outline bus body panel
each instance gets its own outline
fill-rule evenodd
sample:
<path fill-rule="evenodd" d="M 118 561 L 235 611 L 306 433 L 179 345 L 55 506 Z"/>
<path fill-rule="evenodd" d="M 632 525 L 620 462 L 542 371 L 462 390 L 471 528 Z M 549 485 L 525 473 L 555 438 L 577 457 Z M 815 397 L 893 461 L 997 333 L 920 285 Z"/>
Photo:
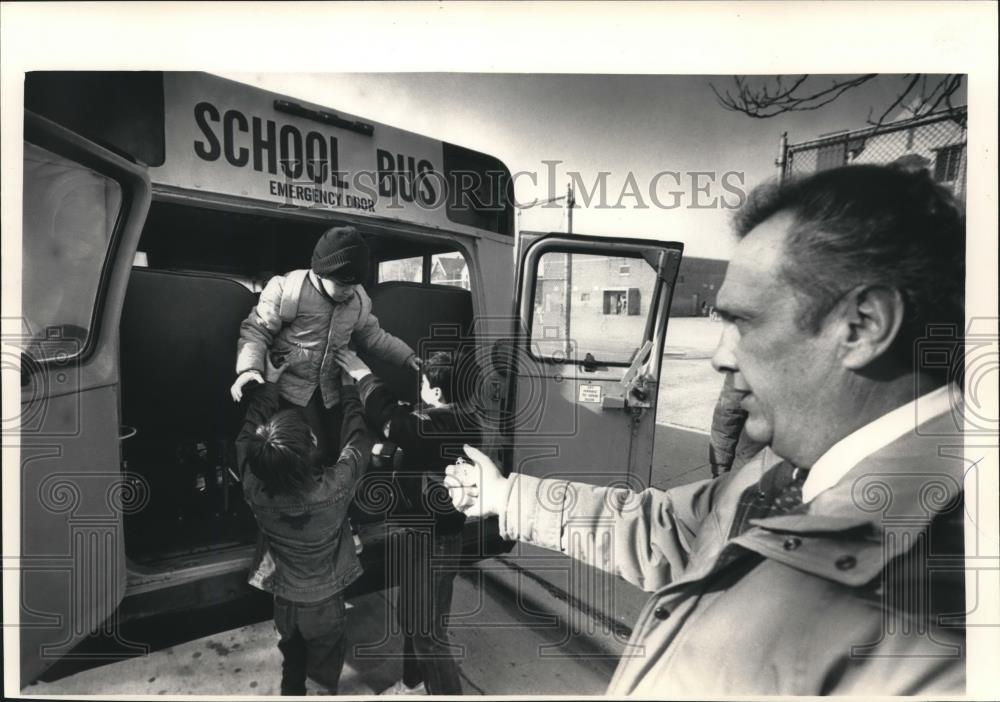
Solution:
<path fill-rule="evenodd" d="M 150 203 L 150 185 L 144 170 L 31 113 L 25 113 L 25 148 L 40 148 L 60 165 L 25 179 L 25 199 L 51 197 L 57 211 L 79 206 L 89 193 L 73 193 L 74 180 L 58 177 L 68 166 L 120 184 L 121 206 L 93 274 L 100 274 L 89 327 L 61 323 L 43 326 L 35 300 L 23 300 L 21 349 L 22 373 L 20 432 L 21 468 L 21 603 L 21 682 L 29 682 L 95 630 L 114 626 L 108 619 L 125 594 L 126 574 L 122 514 L 141 507 L 146 495 L 142 486 L 121 473 L 119 452 L 117 331 L 130 265 Z M 51 245 L 63 248 L 63 256 L 51 258 L 70 271 L 88 252 L 58 238 L 59 231 L 38 231 L 46 223 L 25 217 L 24 239 L 55 233 Z"/>

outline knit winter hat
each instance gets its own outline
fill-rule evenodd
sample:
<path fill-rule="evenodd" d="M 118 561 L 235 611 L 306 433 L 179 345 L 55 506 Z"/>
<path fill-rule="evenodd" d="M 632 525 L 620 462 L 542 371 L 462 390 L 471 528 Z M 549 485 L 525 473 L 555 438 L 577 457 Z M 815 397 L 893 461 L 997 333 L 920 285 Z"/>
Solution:
<path fill-rule="evenodd" d="M 315 246 L 311 262 L 311 268 L 317 275 L 333 279 L 346 284 L 361 284 L 367 279 L 369 263 L 369 249 L 363 238 L 354 227 L 350 226 L 332 227 L 322 235 Z"/>

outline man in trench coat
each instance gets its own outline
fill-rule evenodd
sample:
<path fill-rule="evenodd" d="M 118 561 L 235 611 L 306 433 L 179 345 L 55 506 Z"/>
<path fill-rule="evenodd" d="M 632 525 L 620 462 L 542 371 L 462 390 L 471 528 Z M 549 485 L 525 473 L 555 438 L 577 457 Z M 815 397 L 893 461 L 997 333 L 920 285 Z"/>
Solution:
<path fill-rule="evenodd" d="M 665 490 L 632 491 L 511 474 L 505 478 L 484 454 L 467 447 L 471 462 L 448 467 L 453 502 L 468 513 L 497 514 L 503 536 L 559 550 L 652 592 L 611 683 L 609 694 L 654 696 L 963 694 L 965 682 L 961 395 L 964 315 L 964 216 L 952 198 L 927 175 L 879 166 L 849 166 L 754 190 L 735 222 L 738 242 L 716 302 L 725 327 L 712 365 L 731 375 L 747 417 L 744 432 L 771 448 L 719 478 Z"/>

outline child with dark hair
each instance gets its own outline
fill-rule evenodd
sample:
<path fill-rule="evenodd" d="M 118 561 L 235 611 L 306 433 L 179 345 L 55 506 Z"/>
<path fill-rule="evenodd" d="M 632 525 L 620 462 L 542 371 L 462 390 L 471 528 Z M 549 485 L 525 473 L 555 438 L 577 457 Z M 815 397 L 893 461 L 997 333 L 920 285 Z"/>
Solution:
<path fill-rule="evenodd" d="M 260 481 L 265 491 L 274 494 L 296 494 L 308 491 L 315 478 L 315 467 L 318 457 L 314 455 L 317 450 L 314 435 L 302 413 L 296 409 L 279 410 L 267 423 L 259 425 L 253 435 L 247 438 L 247 466 Z"/>
<path fill-rule="evenodd" d="M 274 594 L 274 619 L 280 638 L 278 646 L 283 655 L 281 695 L 305 695 L 307 676 L 332 693 L 336 693 L 346 653 L 344 591 L 362 572 L 346 516 L 357 482 L 367 466 L 373 441 L 367 428 L 357 389 L 347 374 L 339 394 L 344 413 L 341 435 L 342 450 L 336 463 L 324 461 L 315 434 L 299 409 L 282 409 L 277 383 L 285 367 L 276 368 L 266 359 L 266 384 L 248 387 L 249 407 L 235 446 L 245 495 L 260 528 L 261 538 L 249 580 L 252 585 Z"/>
<path fill-rule="evenodd" d="M 390 516 L 407 525 L 400 535 L 401 568 L 397 612 L 403 635 L 403 677 L 382 694 L 461 694 L 460 671 L 445 623 L 450 611 L 457 561 L 461 554 L 465 515 L 455 510 L 443 484 L 444 468 L 462 453 L 462 444 L 480 441 L 479 424 L 462 390 L 478 387 L 474 363 L 460 363 L 452 353 L 440 352 L 431 355 L 421 366 L 421 407 L 400 404 L 388 389 L 353 352 L 345 350 L 337 354 L 337 362 L 356 380 L 370 425 L 383 429 L 384 436 L 402 451 L 401 469 L 395 481 L 399 506 Z M 470 373 L 459 375 L 458 368 Z"/>

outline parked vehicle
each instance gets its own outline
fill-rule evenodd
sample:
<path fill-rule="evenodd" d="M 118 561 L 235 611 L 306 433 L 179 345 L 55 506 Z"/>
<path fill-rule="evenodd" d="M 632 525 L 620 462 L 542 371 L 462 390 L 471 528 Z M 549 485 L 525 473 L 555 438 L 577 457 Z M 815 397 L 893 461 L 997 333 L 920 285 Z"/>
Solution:
<path fill-rule="evenodd" d="M 129 618 L 215 605 L 243 594 L 257 529 L 241 495 L 232 449 L 241 409 L 229 398 L 239 326 L 270 275 L 306 266 L 318 234 L 336 224 L 354 224 L 366 235 L 372 254 L 371 279 L 365 285 L 382 326 L 426 357 L 435 350 L 453 349 L 470 364 L 460 381 L 475 383 L 486 449 L 510 471 L 641 487 L 650 477 L 660 362 L 682 246 L 649 240 L 514 232 L 512 182 L 505 165 L 486 154 L 206 74 L 138 72 L 47 72 L 28 74 L 25 90 L 22 331 L 4 342 L 19 347 L 22 360 L 20 617 L 22 682 L 28 684 L 90 634 Z M 359 486 L 354 513 L 370 588 L 383 586 L 390 531 L 385 521 L 386 485 L 373 480 Z M 469 521 L 465 552 L 474 560 L 503 550 L 494 521 Z M 416 398 L 415 373 L 368 360 L 401 398 Z M 623 259 L 646 272 L 616 294 Z M 608 292 L 624 301 L 611 315 Z"/>

